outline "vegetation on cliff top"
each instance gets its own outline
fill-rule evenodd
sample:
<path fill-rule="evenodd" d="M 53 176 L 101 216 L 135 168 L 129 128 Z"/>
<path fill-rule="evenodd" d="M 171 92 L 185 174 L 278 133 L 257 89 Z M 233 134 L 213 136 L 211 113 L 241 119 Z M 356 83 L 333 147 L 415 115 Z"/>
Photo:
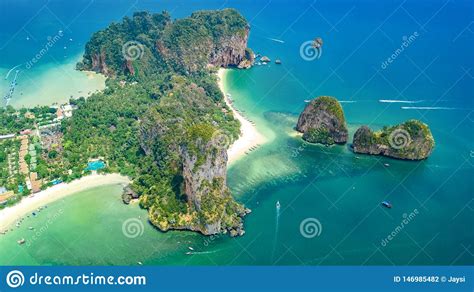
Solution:
<path fill-rule="evenodd" d="M 346 143 L 347 141 L 348 132 L 342 107 L 338 101 L 333 97 L 327 96 L 321 96 L 312 100 L 305 108 L 299 117 L 296 128 L 298 131 L 303 133 L 303 139 L 311 143 L 318 143 L 326 145 L 331 145 L 337 143 Z"/>
<path fill-rule="evenodd" d="M 341 105 L 337 99 L 333 97 L 329 96 L 321 96 L 317 98 L 312 100 L 311 103 L 316 109 L 323 109 L 332 114 L 339 120 L 342 125 L 345 125 L 345 119 L 343 110 Z"/>

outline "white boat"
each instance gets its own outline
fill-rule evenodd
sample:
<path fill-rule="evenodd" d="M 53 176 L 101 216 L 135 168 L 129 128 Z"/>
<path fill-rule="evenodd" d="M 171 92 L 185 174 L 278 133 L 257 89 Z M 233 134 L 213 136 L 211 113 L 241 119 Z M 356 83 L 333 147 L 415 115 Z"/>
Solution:
<path fill-rule="evenodd" d="M 192 251 L 194 251 L 194 248 L 193 248 L 189 246 L 188 249 Z"/>
<path fill-rule="evenodd" d="M 281 206 L 279 201 L 277 201 L 276 205 L 276 209 L 279 210 L 280 210 Z"/>

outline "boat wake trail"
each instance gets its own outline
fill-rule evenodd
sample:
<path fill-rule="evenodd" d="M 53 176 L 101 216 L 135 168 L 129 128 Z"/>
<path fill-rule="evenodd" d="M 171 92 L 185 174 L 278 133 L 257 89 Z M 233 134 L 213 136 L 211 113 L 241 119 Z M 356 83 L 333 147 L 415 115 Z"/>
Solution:
<path fill-rule="evenodd" d="M 285 43 L 285 41 L 279 39 L 271 38 L 267 38 L 267 39 L 280 43 Z"/>
<path fill-rule="evenodd" d="M 193 255 L 199 255 L 212 254 L 217 252 L 220 250 L 215 250 L 213 251 L 196 252 L 189 252 L 186 254 Z"/>
<path fill-rule="evenodd" d="M 17 68 L 23 65 L 24 64 L 21 64 L 17 65 L 9 70 L 6 75 L 5 78 L 6 81 L 9 77 L 9 76 L 11 73 L 12 72 Z"/>
<path fill-rule="evenodd" d="M 382 99 L 378 101 L 381 103 L 399 103 L 414 104 L 423 102 L 425 100 L 417 100 L 413 101 L 407 100 L 386 100 Z"/>
<path fill-rule="evenodd" d="M 355 103 L 358 101 L 352 100 L 341 100 L 338 102 L 343 103 Z"/>
<path fill-rule="evenodd" d="M 278 235 L 279 226 L 280 208 L 280 203 L 281 202 L 277 201 L 276 206 L 276 217 L 275 222 L 276 220 L 275 227 L 275 234 L 273 247 L 272 254 L 272 262 L 274 261 L 274 257 L 276 250 L 276 246 Z"/>
<path fill-rule="evenodd" d="M 406 110 L 455 110 L 458 108 L 442 107 L 427 107 L 429 106 L 423 107 L 412 107 L 404 106 L 400 108 Z"/>

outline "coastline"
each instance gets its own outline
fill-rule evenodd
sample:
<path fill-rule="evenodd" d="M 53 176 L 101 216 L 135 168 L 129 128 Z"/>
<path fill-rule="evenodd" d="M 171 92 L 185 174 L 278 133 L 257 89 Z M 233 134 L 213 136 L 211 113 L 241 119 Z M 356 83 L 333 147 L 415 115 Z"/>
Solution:
<path fill-rule="evenodd" d="M 129 178 L 118 174 L 108 174 L 104 175 L 96 174 L 92 174 L 73 181 L 69 183 L 62 183 L 37 193 L 31 196 L 24 198 L 14 206 L 8 207 L 0 211 L 0 232 L 8 228 L 26 214 L 55 201 L 60 199 L 91 188 L 108 185 L 117 184 L 127 184 L 130 182 Z"/>
<path fill-rule="evenodd" d="M 42 106 L 43 105 L 49 106 L 53 104 L 59 104 L 67 102 L 70 98 L 87 97 L 98 91 L 103 91 L 105 88 L 106 77 L 95 72 L 87 71 L 79 71 L 75 69 L 76 63 L 83 58 L 81 53 L 71 57 L 67 58 L 59 64 L 53 63 L 48 63 L 31 67 L 31 69 L 22 69 L 14 96 L 10 103 L 14 108 Z M 11 79 L 7 80 L 0 81 L 0 89 L 3 93 L 8 90 Z M 10 68 L 0 68 L 0 73 L 6 72 Z"/>
<path fill-rule="evenodd" d="M 225 85 L 226 74 L 228 69 L 220 68 L 217 73 L 218 77 L 218 85 L 222 93 L 223 93 L 225 102 L 230 109 L 231 109 L 234 116 L 241 124 L 241 134 L 239 138 L 229 147 L 228 151 L 228 164 L 231 164 L 244 156 L 252 147 L 256 147 L 260 146 L 265 143 L 267 139 L 261 134 L 253 124 L 240 114 L 232 104 L 228 98 L 226 90 Z"/>

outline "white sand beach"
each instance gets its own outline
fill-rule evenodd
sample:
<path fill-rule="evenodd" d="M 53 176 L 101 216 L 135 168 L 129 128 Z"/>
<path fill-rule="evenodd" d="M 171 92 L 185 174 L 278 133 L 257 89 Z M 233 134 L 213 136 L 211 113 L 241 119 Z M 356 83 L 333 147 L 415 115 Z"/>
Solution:
<path fill-rule="evenodd" d="M 218 76 L 219 80 L 218 83 L 219 87 L 223 93 L 226 103 L 232 111 L 235 118 L 240 121 L 241 125 L 241 136 L 229 147 L 228 152 L 228 165 L 236 161 L 243 156 L 244 156 L 246 151 L 255 146 L 264 144 L 266 142 L 266 138 L 262 134 L 258 132 L 257 128 L 250 122 L 246 119 L 234 108 L 232 104 L 229 100 L 227 96 L 227 92 L 225 87 L 226 69 L 221 68 L 218 72 Z"/>
<path fill-rule="evenodd" d="M 8 228 L 26 214 L 55 201 L 81 191 L 100 186 L 116 184 L 127 184 L 130 182 L 129 178 L 118 174 L 109 174 L 105 175 L 93 174 L 74 181 L 68 184 L 64 183 L 56 185 L 28 197 L 24 198 L 16 205 L 0 210 L 0 232 Z"/>

